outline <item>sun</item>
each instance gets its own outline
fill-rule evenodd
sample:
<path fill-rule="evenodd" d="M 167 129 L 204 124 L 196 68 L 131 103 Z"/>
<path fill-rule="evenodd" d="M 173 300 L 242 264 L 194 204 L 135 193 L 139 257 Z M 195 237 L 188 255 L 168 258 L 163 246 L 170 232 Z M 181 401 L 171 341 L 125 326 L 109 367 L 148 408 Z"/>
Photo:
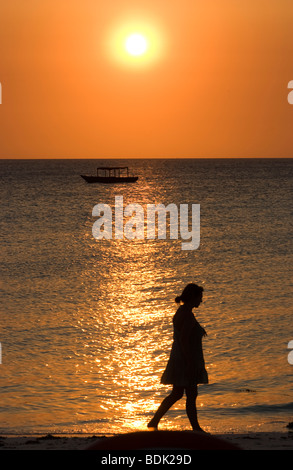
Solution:
<path fill-rule="evenodd" d="M 166 53 L 166 39 L 163 27 L 153 19 L 133 17 L 113 22 L 105 37 L 105 53 L 108 59 L 115 62 L 123 67 L 129 68 L 135 70 L 145 70 L 145 68 L 152 66 L 162 60 Z"/>
<path fill-rule="evenodd" d="M 148 48 L 148 42 L 146 38 L 146 37 L 139 33 L 133 33 L 126 38 L 125 44 L 125 48 L 128 53 L 133 56 L 140 56 L 146 53 L 146 52 Z"/>

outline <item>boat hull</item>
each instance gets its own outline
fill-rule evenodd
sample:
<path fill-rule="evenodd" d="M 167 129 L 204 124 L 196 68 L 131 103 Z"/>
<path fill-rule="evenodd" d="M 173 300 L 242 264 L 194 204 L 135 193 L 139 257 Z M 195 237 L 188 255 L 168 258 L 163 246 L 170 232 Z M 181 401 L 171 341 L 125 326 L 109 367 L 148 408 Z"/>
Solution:
<path fill-rule="evenodd" d="M 139 179 L 138 178 L 137 176 L 114 177 L 116 176 L 93 176 L 81 175 L 82 178 L 89 183 L 104 183 L 108 184 L 117 183 L 130 183 L 135 182 Z"/>

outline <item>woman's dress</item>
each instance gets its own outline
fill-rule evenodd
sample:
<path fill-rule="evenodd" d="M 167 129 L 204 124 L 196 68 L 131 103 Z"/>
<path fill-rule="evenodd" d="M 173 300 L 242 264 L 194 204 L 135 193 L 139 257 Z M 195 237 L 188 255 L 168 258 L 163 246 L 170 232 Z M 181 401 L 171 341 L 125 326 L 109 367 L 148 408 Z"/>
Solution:
<path fill-rule="evenodd" d="M 195 318 L 192 311 L 187 311 L 184 306 L 180 306 L 173 318 L 173 325 L 174 329 L 173 342 L 169 360 L 161 378 L 161 384 L 172 384 L 176 386 L 187 387 L 194 386 L 198 384 L 208 384 L 208 375 L 205 366 L 202 345 L 202 338 L 206 331 L 200 325 Z"/>

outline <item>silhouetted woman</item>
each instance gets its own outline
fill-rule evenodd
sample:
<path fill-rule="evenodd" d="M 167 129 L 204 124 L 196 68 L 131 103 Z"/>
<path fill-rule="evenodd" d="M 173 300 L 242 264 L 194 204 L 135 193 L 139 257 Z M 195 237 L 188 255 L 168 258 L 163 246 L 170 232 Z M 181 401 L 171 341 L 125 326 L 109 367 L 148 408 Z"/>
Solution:
<path fill-rule="evenodd" d="M 196 400 L 198 394 L 197 385 L 208 383 L 208 376 L 205 366 L 202 347 L 202 337 L 207 334 L 195 318 L 192 309 L 198 308 L 202 300 L 203 288 L 195 284 L 191 283 L 186 286 L 180 296 L 175 299 L 176 304 L 182 303 L 177 310 L 173 318 L 174 335 L 172 347 L 169 360 L 161 379 L 161 384 L 173 384 L 173 391 L 163 401 L 152 419 L 148 424 L 148 428 L 157 428 L 159 421 L 175 402 L 182 398 L 185 390 L 186 396 L 186 412 L 192 427 L 196 431 L 203 431 L 199 425 L 197 417 Z"/>

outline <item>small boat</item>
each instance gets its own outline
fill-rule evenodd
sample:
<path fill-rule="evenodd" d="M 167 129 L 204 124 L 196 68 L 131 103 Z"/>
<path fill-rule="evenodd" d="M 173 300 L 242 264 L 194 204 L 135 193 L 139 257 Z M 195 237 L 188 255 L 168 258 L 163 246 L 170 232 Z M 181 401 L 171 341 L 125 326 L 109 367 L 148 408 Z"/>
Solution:
<path fill-rule="evenodd" d="M 133 176 L 135 175 L 130 174 L 128 167 L 97 167 L 97 176 L 79 175 L 89 183 L 129 183 L 138 181 L 138 176 Z"/>

